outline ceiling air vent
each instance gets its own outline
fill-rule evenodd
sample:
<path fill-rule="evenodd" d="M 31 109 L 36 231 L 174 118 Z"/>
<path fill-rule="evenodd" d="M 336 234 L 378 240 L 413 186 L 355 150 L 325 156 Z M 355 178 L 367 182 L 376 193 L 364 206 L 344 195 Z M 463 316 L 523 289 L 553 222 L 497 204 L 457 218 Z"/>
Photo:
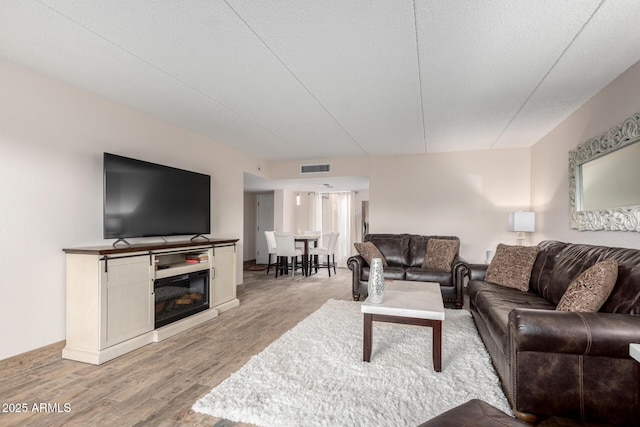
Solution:
<path fill-rule="evenodd" d="M 301 165 L 300 168 L 300 173 L 302 174 L 317 173 L 326 173 L 331 172 L 331 164 L 308 164 L 306 165 Z"/>

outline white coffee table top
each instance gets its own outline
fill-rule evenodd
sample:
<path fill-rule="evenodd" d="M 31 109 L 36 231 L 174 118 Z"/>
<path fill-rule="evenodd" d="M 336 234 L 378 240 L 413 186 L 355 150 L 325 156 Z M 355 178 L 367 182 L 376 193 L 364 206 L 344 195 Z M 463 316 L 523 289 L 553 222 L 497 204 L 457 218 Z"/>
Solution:
<path fill-rule="evenodd" d="M 370 303 L 368 298 L 361 304 L 361 313 L 388 315 L 395 316 L 437 320 L 445 320 L 445 314 L 441 291 L 439 283 L 393 280 L 385 280 L 384 301 L 379 304 Z"/>
<path fill-rule="evenodd" d="M 635 359 L 636 361 L 640 362 L 640 344 L 635 343 L 631 343 L 630 346 L 630 350 L 629 352 L 631 357 Z"/>

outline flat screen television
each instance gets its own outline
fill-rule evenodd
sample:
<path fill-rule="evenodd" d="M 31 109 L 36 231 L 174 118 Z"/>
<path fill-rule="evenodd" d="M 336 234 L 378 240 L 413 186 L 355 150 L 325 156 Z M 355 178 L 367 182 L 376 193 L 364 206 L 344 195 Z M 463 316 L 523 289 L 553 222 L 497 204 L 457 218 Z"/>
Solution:
<path fill-rule="evenodd" d="M 203 174 L 107 153 L 104 153 L 104 198 L 103 219 L 105 239 L 118 239 L 138 237 L 186 235 L 210 234 L 210 215 L 211 203 L 210 176 Z"/>

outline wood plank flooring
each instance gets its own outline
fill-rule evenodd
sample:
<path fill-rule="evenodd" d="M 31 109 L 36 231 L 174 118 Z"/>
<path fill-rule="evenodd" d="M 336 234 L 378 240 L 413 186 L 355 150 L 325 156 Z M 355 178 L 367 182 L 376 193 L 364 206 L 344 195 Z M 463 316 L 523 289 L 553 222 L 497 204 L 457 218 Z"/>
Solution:
<path fill-rule="evenodd" d="M 351 300 L 351 271 L 343 267 L 329 279 L 326 268 L 309 277 L 274 277 L 273 270 L 269 276 L 263 271 L 244 271 L 244 283 L 238 290 L 240 306 L 220 314 L 217 318 L 159 343 L 154 343 L 99 366 L 61 359 L 60 352 L 63 344 L 56 344 L 20 357 L 0 361 L 0 426 L 198 426 L 235 427 L 244 425 L 196 413 L 191 410 L 193 403 L 245 364 L 248 360 L 325 303 L 329 298 Z M 26 405 L 27 412 L 15 413 L 13 405 Z"/>

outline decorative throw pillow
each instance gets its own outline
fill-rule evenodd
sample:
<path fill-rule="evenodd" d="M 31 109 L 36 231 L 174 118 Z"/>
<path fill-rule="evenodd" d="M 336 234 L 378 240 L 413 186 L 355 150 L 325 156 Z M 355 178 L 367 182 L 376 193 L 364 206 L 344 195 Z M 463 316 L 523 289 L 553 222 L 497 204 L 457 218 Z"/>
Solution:
<path fill-rule="evenodd" d="M 608 260 L 597 263 L 583 272 L 575 279 L 571 283 L 560 300 L 555 310 L 559 311 L 588 312 L 597 312 L 605 302 L 609 296 L 617 280 L 618 270 L 618 263 L 614 260 Z"/>
<path fill-rule="evenodd" d="M 430 238 L 427 243 L 425 257 L 422 267 L 423 268 L 435 269 L 440 271 L 451 272 L 451 264 L 457 253 L 459 245 L 459 241 L 450 239 L 442 239 Z"/>
<path fill-rule="evenodd" d="M 497 247 L 496 252 L 487 270 L 485 277 L 486 281 L 504 286 L 518 289 L 522 291 L 527 291 L 529 287 L 529 282 L 532 269 L 539 251 L 538 246 L 512 246 L 500 244 Z"/>
<path fill-rule="evenodd" d="M 365 260 L 367 264 L 371 265 L 371 260 L 374 258 L 381 258 L 383 267 L 388 265 L 384 257 L 377 247 L 371 242 L 365 242 L 363 243 L 354 243 L 354 247 L 358 252 Z"/>

